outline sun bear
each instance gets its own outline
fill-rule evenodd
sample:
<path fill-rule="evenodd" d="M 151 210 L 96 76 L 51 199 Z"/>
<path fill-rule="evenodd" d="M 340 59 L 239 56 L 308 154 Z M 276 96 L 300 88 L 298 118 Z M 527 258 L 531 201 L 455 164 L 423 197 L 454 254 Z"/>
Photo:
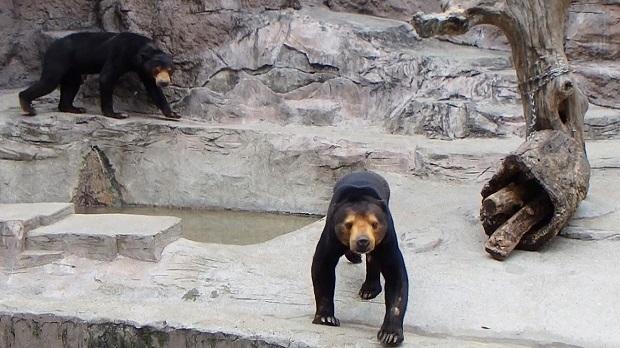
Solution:
<path fill-rule="evenodd" d="M 385 299 L 386 313 L 377 337 L 383 343 L 389 345 L 398 345 L 404 340 L 403 322 L 408 300 L 408 277 L 403 257 L 399 248 L 397 237 L 389 207 L 390 190 L 387 181 L 377 173 L 367 171 L 350 173 L 338 180 L 333 189 L 333 194 L 326 217 L 326 223 L 315 251 L 311 270 L 316 306 L 316 312 L 312 323 L 339 327 L 339 321 L 334 315 L 335 268 L 341 256 L 346 255 L 349 260 L 355 263 L 362 260 L 359 255 L 366 254 L 366 277 L 359 291 L 359 297 L 367 300 L 376 297 L 382 290 L 380 278 L 381 273 L 385 280 Z"/>
<path fill-rule="evenodd" d="M 53 42 L 44 54 L 41 78 L 27 89 L 19 93 L 20 106 L 26 115 L 33 116 L 37 113 L 31 103 L 35 99 L 50 93 L 60 84 L 60 94 L 59 111 L 73 113 L 85 113 L 86 109 L 74 106 L 73 102 L 82 82 L 82 74 L 99 74 L 99 89 L 102 115 L 122 120 L 128 115 L 115 112 L 113 105 L 113 90 L 115 84 L 121 76 L 128 72 L 136 73 L 154 102 L 166 117 L 176 119 L 181 117 L 172 111 L 161 88 L 171 85 L 171 76 L 174 70 L 171 56 L 159 49 L 151 39 L 135 33 L 83 32 L 68 35 Z"/>

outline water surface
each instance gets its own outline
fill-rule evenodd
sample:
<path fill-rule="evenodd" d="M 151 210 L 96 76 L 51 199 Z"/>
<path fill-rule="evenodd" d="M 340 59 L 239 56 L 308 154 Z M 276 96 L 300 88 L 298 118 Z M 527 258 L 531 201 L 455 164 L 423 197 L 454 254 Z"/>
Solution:
<path fill-rule="evenodd" d="M 93 213 L 99 214 L 114 213 L 163 216 L 174 216 L 182 219 L 183 237 L 197 242 L 242 245 L 255 244 L 267 241 L 279 236 L 293 231 L 319 220 L 322 216 L 239 211 L 182 209 L 151 207 L 124 207 L 120 208 L 114 207 L 86 208 L 76 207 L 76 212 L 84 214 Z"/>

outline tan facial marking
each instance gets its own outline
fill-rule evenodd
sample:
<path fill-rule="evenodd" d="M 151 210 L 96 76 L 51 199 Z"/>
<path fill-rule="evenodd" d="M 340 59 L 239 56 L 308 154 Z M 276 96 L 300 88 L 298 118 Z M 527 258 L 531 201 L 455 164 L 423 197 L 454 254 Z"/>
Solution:
<path fill-rule="evenodd" d="M 162 69 L 164 70 L 156 70 L 155 79 L 157 85 L 161 87 L 169 86 L 171 82 L 171 78 L 168 70 Z"/>
<path fill-rule="evenodd" d="M 353 252 L 369 252 L 373 250 L 378 242 L 376 238 L 380 224 L 376 216 L 371 213 L 361 214 L 349 213 L 342 224 L 342 233 L 340 237 L 341 242 L 349 247 Z M 357 250 L 357 241 L 361 238 L 368 240 L 368 246 L 367 250 Z"/>

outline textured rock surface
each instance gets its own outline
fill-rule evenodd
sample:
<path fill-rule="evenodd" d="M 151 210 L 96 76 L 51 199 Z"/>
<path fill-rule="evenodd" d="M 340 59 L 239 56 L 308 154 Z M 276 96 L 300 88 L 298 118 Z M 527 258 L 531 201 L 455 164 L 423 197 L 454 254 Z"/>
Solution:
<path fill-rule="evenodd" d="M 281 124 L 361 126 L 374 123 L 390 132 L 405 134 L 416 133 L 438 138 L 491 137 L 522 134 L 522 114 L 509 52 L 481 50 L 433 40 L 420 41 L 405 21 L 418 11 L 432 12 L 439 10 L 437 1 L 314 1 L 302 2 L 280 0 L 171 2 L 166 0 L 105 0 L 91 4 L 51 1 L 39 4 L 27 1 L 1 3 L 0 44 L 8 48 L 0 54 L 0 87 L 20 87 L 36 79 L 43 51 L 52 39 L 72 30 L 130 30 L 151 36 L 174 55 L 178 68 L 169 96 L 184 116 L 213 123 L 246 123 L 266 121 Z M 567 30 L 567 50 L 591 102 L 606 107 L 617 107 L 619 66 L 613 63 L 620 51 L 615 33 L 620 29 L 618 4 L 615 0 L 593 5 L 583 0 L 573 5 Z M 129 75 L 118 90 L 119 108 L 131 111 L 156 111 L 146 104 L 143 88 Z M 469 37 L 455 39 L 466 44 L 501 49 L 502 36 L 482 28 Z M 90 77 L 82 94 L 85 104 L 94 106 L 98 103 L 94 80 Z M 343 12 L 356 12 L 393 19 L 350 14 Z"/>
<path fill-rule="evenodd" d="M 131 30 L 151 36 L 174 55 L 178 68 L 173 87 L 166 91 L 186 120 L 169 122 L 132 114 L 129 120 L 117 121 L 91 115 L 78 116 L 56 113 L 57 92 L 39 100 L 40 117 L 20 117 L 15 90 L 0 91 L 0 202 L 70 201 L 78 197 L 103 197 L 109 203 L 110 188 L 117 188 L 114 200 L 139 204 L 324 213 L 334 180 L 347 171 L 364 168 L 386 172 L 393 189 L 393 210 L 407 264 L 411 266 L 411 303 L 406 317 L 406 346 L 482 347 L 493 346 L 620 346 L 617 324 L 619 281 L 613 270 L 616 264 L 619 206 L 617 180 L 620 161 L 613 150 L 619 147 L 618 76 L 618 1 L 574 2 L 567 30 L 567 50 L 591 102 L 600 106 L 586 113 L 587 145 L 593 176 L 589 196 L 562 235 L 583 240 L 557 238 L 543 253 L 515 253 L 508 264 L 489 261 L 481 249 L 484 238 L 477 219 L 480 183 L 493 174 L 495 162 L 522 143 L 523 123 L 514 74 L 502 35 L 486 28 L 452 41 L 420 40 L 405 22 L 415 11 L 436 11 L 437 2 L 341 0 L 299 2 L 268 0 L 232 1 L 106 0 L 90 2 L 50 0 L 45 2 L 0 0 L 0 88 L 20 88 L 37 78 L 42 53 L 51 40 L 73 30 Z M 155 331 L 176 328 L 190 332 L 227 335 L 241 343 L 259 340 L 288 347 L 372 346 L 384 307 L 382 299 L 361 303 L 355 295 L 363 277 L 363 268 L 344 263 L 339 266 L 336 307 L 344 326 L 336 329 L 310 325 L 313 308 L 309 273 L 295 271 L 308 268 L 321 223 L 263 244 L 247 246 L 202 245 L 181 239 L 164 250 L 159 263 L 146 263 L 121 256 L 104 263 L 69 255 L 58 262 L 18 272 L 0 273 L 0 341 L 36 347 L 40 342 L 20 333 L 42 328 L 44 336 L 83 339 L 83 325 L 105 321 L 128 324 L 119 337 L 112 334 L 120 327 L 102 327 L 111 339 L 134 339 L 135 327 L 153 327 Z M 95 188 L 80 196 L 81 171 L 96 145 L 114 170 L 98 172 Z M 129 76 L 117 90 L 119 109 L 148 112 L 142 88 Z M 93 113 L 98 113 L 94 78 L 89 78 L 79 100 Z M 33 265 L 63 256 L 44 254 Z M 490 305 L 488 299 L 501 291 L 505 295 Z M 401 21 L 344 13 L 352 11 Z M 149 331 L 137 331 L 140 337 L 150 339 Z M 3 236 L 20 236 L 14 229 Z M 482 50 L 468 45 L 498 49 Z"/>
<path fill-rule="evenodd" d="M 118 121 L 91 115 L 77 116 L 58 113 L 46 113 L 33 118 L 23 118 L 13 107 L 0 120 L 0 202 L 7 203 L 49 201 L 71 201 L 79 181 L 81 171 L 94 145 L 106 159 L 123 202 L 130 204 L 185 207 L 212 207 L 249 210 L 323 214 L 334 182 L 345 173 L 361 168 L 407 174 L 434 179 L 462 180 L 481 182 L 491 176 L 499 159 L 518 147 L 522 140 L 516 137 L 501 139 L 464 139 L 449 141 L 430 139 L 423 136 L 386 134 L 378 127 L 351 128 L 347 127 L 277 126 L 263 123 L 246 125 L 207 125 L 193 121 L 174 122 L 136 117 Z M 587 142 L 589 159 L 593 169 L 612 171 L 620 167 L 620 162 L 608 152 L 619 144 L 617 139 Z"/>
<path fill-rule="evenodd" d="M 108 347 L 159 348 L 169 347 L 216 348 L 255 347 L 255 348 L 282 347 L 282 345 L 259 338 L 244 337 L 239 335 L 216 332 L 205 332 L 189 329 L 176 329 L 167 325 L 151 325 L 144 327 L 135 327 L 133 323 L 121 322 L 107 323 L 91 322 L 75 317 L 70 317 L 47 314 L 36 315 L 30 314 L 16 314 L 4 315 L 0 312 L 0 340 L 8 347 L 77 347 L 104 348 Z"/>
<path fill-rule="evenodd" d="M 65 203 L 35 203 L 27 204 L 19 203 L 17 204 L 0 204 L 0 266 L 6 269 L 16 269 L 35 266 L 48 263 L 59 259 L 63 257 L 62 252 L 30 251 L 26 250 L 26 236 L 28 231 L 43 226 L 49 225 L 58 221 L 73 213 L 74 209 L 73 204 Z"/>

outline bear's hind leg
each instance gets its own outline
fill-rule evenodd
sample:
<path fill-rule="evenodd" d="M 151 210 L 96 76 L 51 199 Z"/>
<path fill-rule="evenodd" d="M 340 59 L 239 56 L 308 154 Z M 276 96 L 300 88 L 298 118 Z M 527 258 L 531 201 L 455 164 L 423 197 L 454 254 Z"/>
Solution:
<path fill-rule="evenodd" d="M 19 93 L 19 97 L 20 105 L 25 114 L 29 116 L 33 116 L 37 114 L 36 110 L 32 105 L 32 101 L 42 96 L 46 95 L 50 93 L 58 86 L 58 81 L 51 79 L 45 79 L 42 77 L 41 79 L 31 86 L 25 90 Z"/>
<path fill-rule="evenodd" d="M 359 295 L 362 299 L 369 300 L 374 298 L 381 293 L 382 289 L 380 278 L 380 269 L 378 261 L 376 258 L 376 256 L 366 255 L 366 278 L 359 291 Z"/>
<path fill-rule="evenodd" d="M 78 73 L 71 73 L 62 81 L 60 89 L 61 94 L 58 108 L 60 112 L 77 113 L 85 113 L 87 109 L 83 108 L 76 107 L 72 104 L 77 93 L 82 82 L 82 76 Z"/>
<path fill-rule="evenodd" d="M 40 79 L 28 88 L 19 93 L 20 106 L 26 115 L 32 116 L 36 115 L 36 111 L 32 105 L 32 101 L 40 97 L 51 93 L 58 86 L 65 76 L 67 72 L 67 69 L 64 65 L 68 59 L 64 53 L 56 53 L 51 47 L 46 53 L 44 57 L 42 72 Z"/>

